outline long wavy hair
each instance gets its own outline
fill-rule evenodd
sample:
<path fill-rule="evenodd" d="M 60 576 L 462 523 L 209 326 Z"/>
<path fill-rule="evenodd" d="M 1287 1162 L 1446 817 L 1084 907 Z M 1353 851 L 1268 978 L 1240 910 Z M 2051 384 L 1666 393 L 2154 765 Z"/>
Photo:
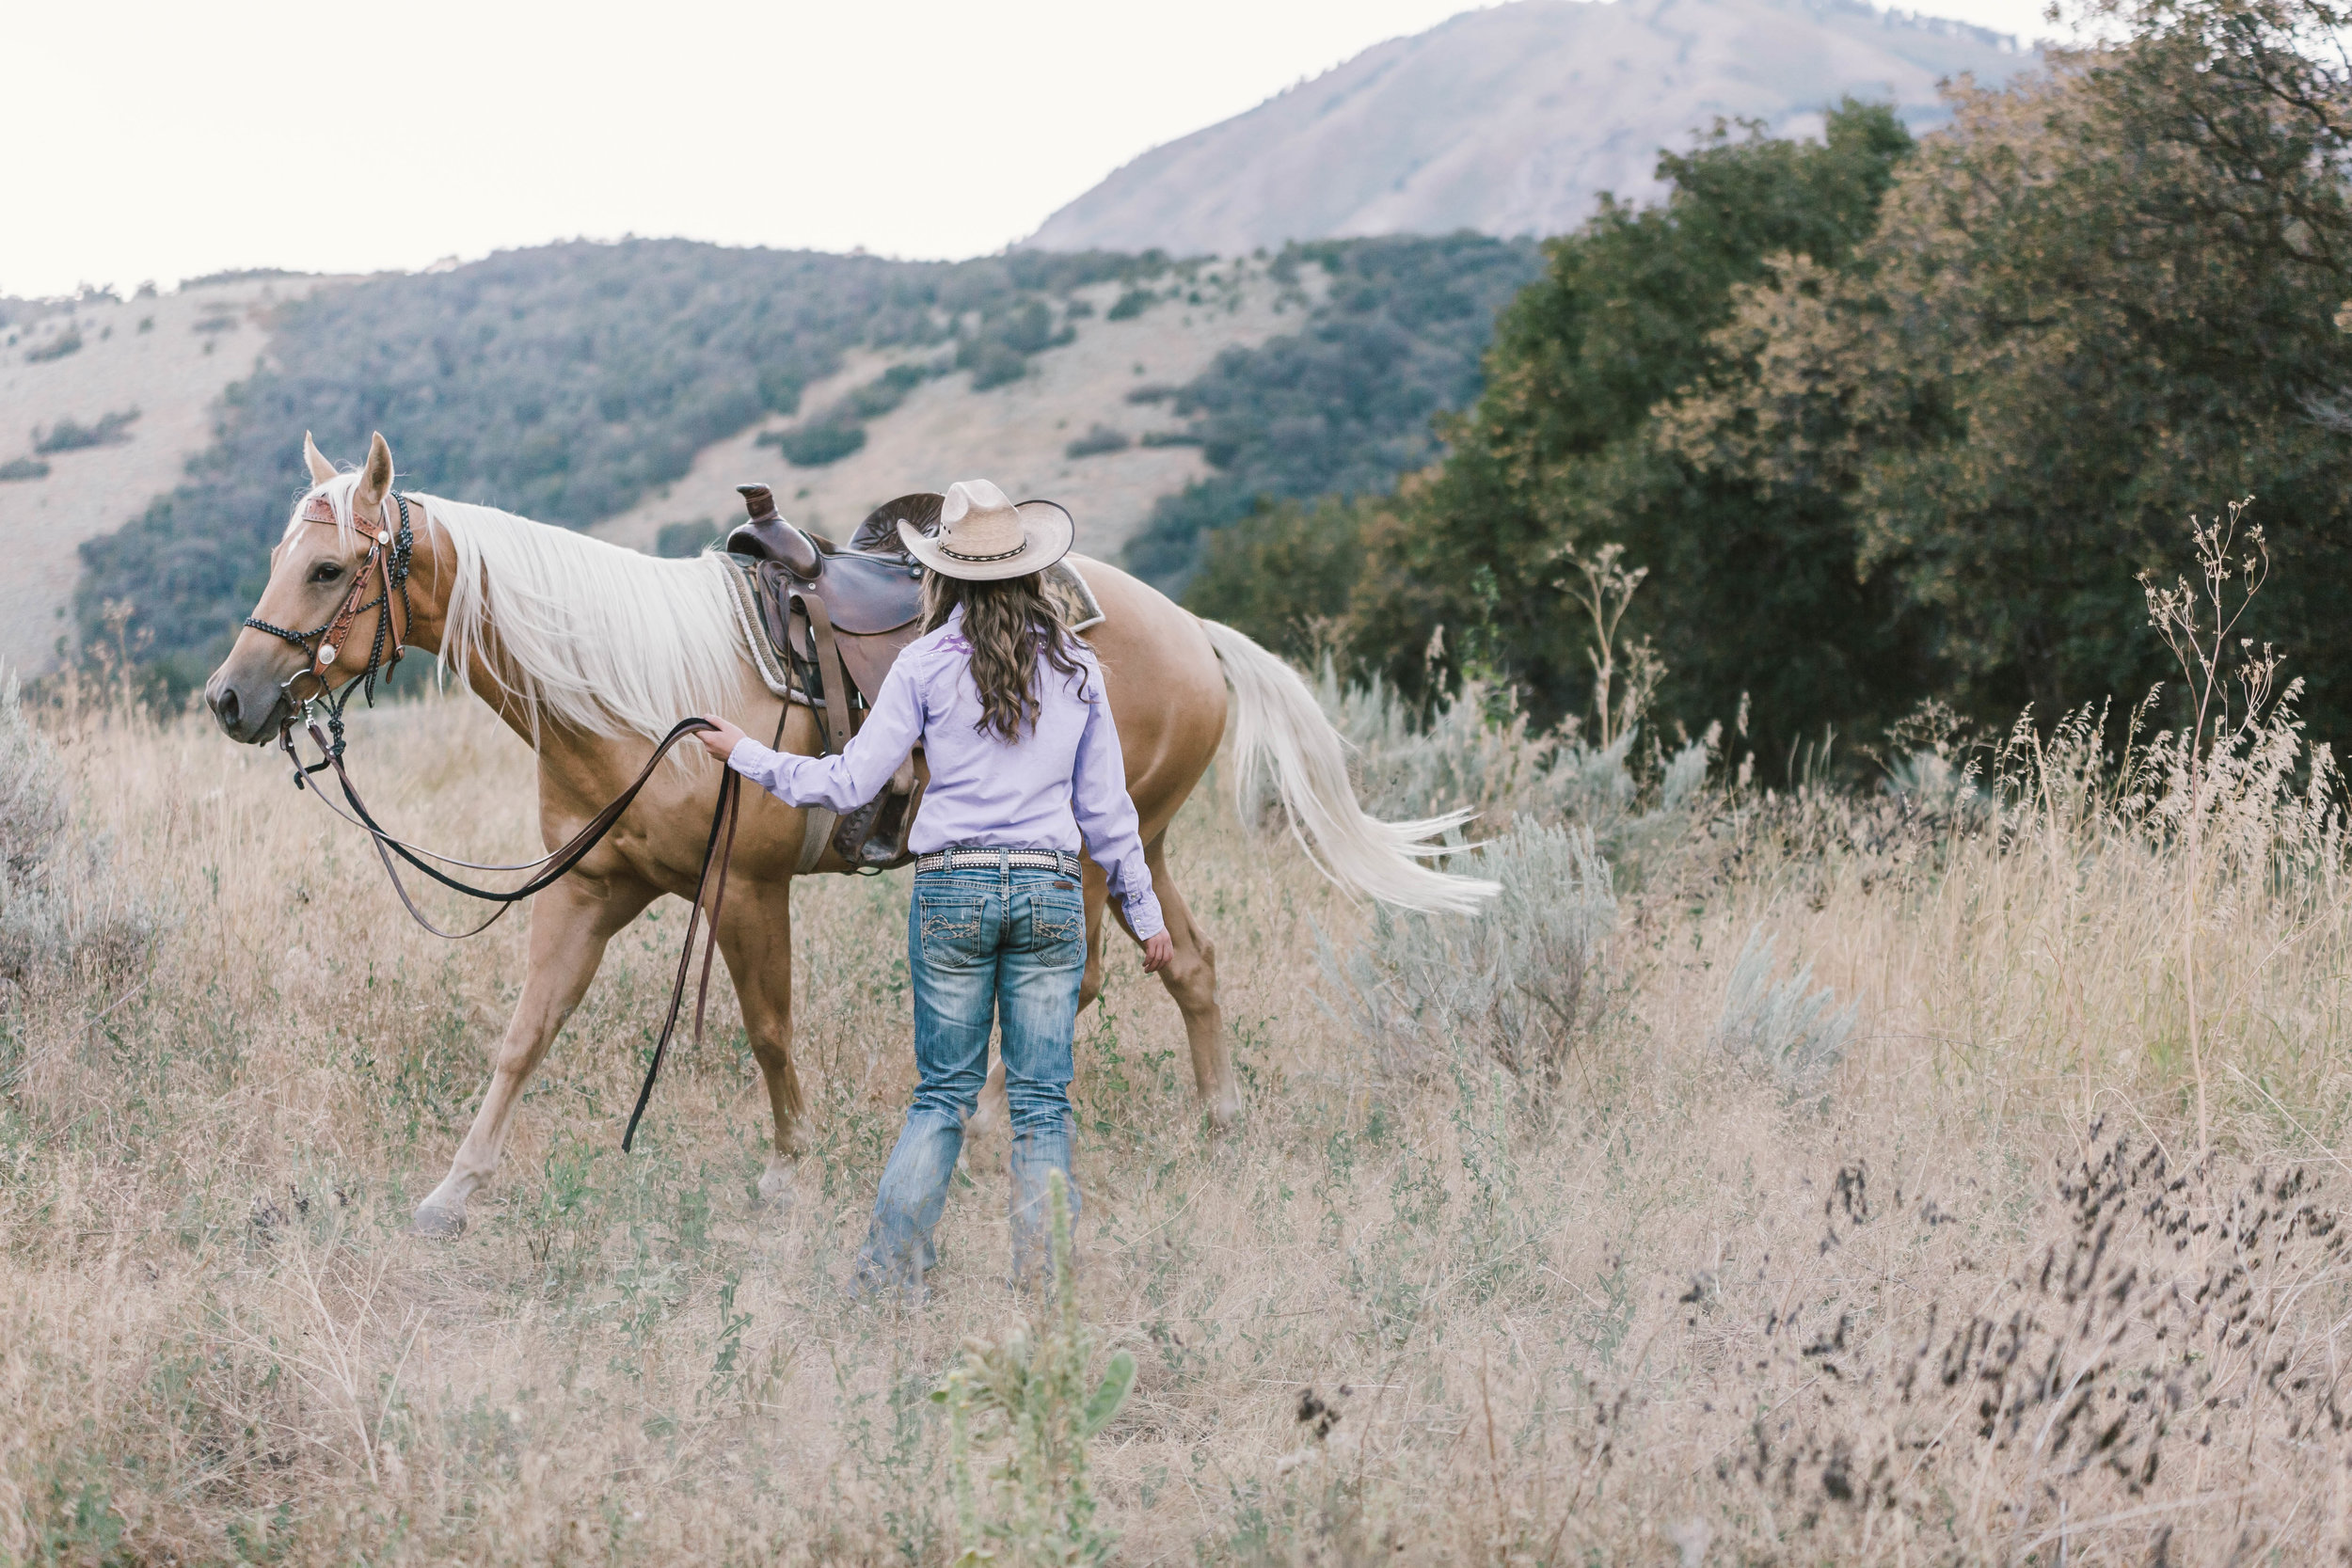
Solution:
<path fill-rule="evenodd" d="M 972 647 L 970 669 L 983 710 L 976 731 L 994 734 L 1008 744 L 1016 743 L 1033 730 L 1040 709 L 1040 684 L 1048 667 L 1069 679 L 1083 680 L 1083 672 L 1059 612 L 1043 589 L 1041 573 L 992 581 L 967 581 L 932 570 L 924 580 L 925 630 L 937 630 L 960 606 L 963 611 L 962 635 Z"/>

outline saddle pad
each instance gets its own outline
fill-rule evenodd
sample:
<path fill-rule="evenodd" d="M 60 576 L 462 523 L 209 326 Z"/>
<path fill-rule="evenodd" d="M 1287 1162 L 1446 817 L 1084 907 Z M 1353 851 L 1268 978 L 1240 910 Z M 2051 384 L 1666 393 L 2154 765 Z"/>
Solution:
<path fill-rule="evenodd" d="M 771 641 L 758 605 L 759 588 L 747 562 L 715 546 L 705 553 L 714 556 L 727 567 L 723 575 L 737 628 L 748 657 L 771 693 L 808 706 L 808 699 L 788 680 L 788 664 L 783 652 Z M 1097 598 L 1073 562 L 1064 560 L 1046 571 L 1045 583 L 1073 632 L 1085 632 L 1106 620 Z"/>

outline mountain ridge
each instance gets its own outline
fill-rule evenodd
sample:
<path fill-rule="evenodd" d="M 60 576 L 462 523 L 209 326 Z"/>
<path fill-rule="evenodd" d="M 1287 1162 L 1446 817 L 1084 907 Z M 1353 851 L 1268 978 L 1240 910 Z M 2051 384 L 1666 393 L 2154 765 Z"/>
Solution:
<path fill-rule="evenodd" d="M 1893 103 L 1916 132 L 1949 118 L 1936 85 L 1963 71 L 1993 84 L 2032 61 L 2011 38 L 1968 24 L 1877 9 L 1856 0 L 1516 0 L 1379 44 L 1244 113 L 1147 151 L 1047 218 L 1021 245 L 1038 250 L 1164 248 L 1178 254 L 1236 255 L 1297 240 L 1470 230 L 1503 236 L 1565 232 L 1581 223 L 1602 190 L 1631 200 L 1655 196 L 1658 150 L 1686 145 L 1716 119 L 1760 119 L 1774 135 L 1800 133 L 1846 95 Z"/>

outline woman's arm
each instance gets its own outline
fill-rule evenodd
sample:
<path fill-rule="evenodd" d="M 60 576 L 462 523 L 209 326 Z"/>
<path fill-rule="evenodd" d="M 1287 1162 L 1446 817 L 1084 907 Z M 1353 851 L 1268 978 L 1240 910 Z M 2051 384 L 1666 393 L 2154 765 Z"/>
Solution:
<path fill-rule="evenodd" d="M 1076 749 L 1073 783 L 1073 812 L 1090 855 L 1107 873 L 1112 893 L 1120 898 L 1131 929 L 1139 941 L 1148 941 L 1165 931 L 1165 919 L 1153 890 L 1139 831 L 1139 816 L 1126 789 L 1123 756 L 1109 705 L 1098 671 L 1089 672 L 1089 713 Z"/>
<path fill-rule="evenodd" d="M 906 759 L 922 733 L 921 705 L 909 659 L 902 657 L 895 663 L 860 730 L 841 754 L 818 758 L 773 751 L 748 737 L 736 726 L 714 718 L 715 730 L 699 736 L 706 747 L 768 792 L 794 806 L 821 805 L 845 815 L 874 798 Z"/>

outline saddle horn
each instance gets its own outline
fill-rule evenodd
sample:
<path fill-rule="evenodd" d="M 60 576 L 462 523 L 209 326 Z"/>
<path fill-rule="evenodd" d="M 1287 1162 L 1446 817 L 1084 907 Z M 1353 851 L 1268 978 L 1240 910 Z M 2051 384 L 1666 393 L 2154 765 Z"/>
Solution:
<path fill-rule="evenodd" d="M 783 518 L 776 509 L 771 486 L 755 483 L 737 485 L 748 513 L 748 520 L 731 531 L 724 546 L 729 553 L 775 562 L 803 581 L 814 581 L 822 571 L 823 556 L 804 532 Z"/>

